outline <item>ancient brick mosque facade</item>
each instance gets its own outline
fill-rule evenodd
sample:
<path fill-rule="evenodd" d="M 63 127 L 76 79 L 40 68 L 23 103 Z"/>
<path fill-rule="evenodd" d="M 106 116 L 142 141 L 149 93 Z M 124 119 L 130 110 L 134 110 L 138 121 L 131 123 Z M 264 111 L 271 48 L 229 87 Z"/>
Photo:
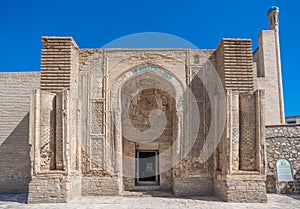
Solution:
<path fill-rule="evenodd" d="M 253 54 L 252 41 L 248 39 L 222 39 L 216 50 L 164 49 L 79 49 L 72 37 L 42 37 L 41 73 L 1 73 L 0 78 L 4 90 L 0 92 L 3 99 L 1 106 L 1 135 L 0 192 L 28 192 L 28 203 L 47 202 L 64 202 L 82 195 L 121 195 L 126 191 L 169 191 L 178 196 L 205 195 L 215 195 L 225 201 L 244 202 L 267 202 L 266 191 L 271 191 L 276 181 L 274 169 L 270 168 L 267 160 L 274 161 L 272 153 L 272 143 L 265 142 L 270 137 L 273 141 L 277 137 L 289 141 L 290 133 L 279 136 L 277 129 L 292 129 L 299 139 L 299 126 L 285 126 L 278 29 L 278 7 L 272 7 L 268 13 L 271 30 L 263 30 L 259 35 L 259 45 Z"/>

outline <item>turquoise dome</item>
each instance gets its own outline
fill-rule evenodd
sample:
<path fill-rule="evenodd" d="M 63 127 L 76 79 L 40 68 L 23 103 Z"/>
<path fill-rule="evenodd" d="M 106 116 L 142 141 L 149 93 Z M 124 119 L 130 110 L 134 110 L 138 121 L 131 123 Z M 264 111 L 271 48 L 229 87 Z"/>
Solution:
<path fill-rule="evenodd" d="M 275 10 L 279 11 L 279 7 L 277 6 L 272 6 L 268 11 L 268 15 L 270 12 L 277 11 Z"/>

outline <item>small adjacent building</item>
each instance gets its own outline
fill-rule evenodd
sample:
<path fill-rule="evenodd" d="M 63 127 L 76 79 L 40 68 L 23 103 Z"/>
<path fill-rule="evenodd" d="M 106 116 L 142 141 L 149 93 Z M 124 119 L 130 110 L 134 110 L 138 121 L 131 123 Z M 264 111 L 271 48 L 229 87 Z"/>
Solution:
<path fill-rule="evenodd" d="M 289 116 L 291 117 L 286 117 L 286 123 L 289 124 L 300 124 L 300 116 Z"/>

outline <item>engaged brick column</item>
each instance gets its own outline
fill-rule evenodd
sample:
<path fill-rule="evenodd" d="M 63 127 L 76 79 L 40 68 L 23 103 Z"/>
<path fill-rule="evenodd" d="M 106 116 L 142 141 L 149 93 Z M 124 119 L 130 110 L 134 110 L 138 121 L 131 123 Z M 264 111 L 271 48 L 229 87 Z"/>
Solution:
<path fill-rule="evenodd" d="M 72 169 L 78 168 L 79 159 L 75 157 L 78 151 L 77 146 L 77 130 L 78 130 L 76 121 L 77 109 L 78 91 L 79 69 L 79 49 L 77 45 L 72 37 L 42 37 L 42 41 L 43 45 L 41 61 L 41 90 L 59 94 L 63 89 L 69 90 L 70 98 L 69 97 L 70 109 L 69 127 L 70 133 L 70 158 L 77 160 L 72 160 L 70 165 Z M 61 119 L 57 118 L 56 122 L 57 130 L 55 130 L 59 132 L 61 124 Z M 57 110 L 56 114 L 58 118 L 62 110 Z M 55 101 L 59 103 L 59 100 Z M 58 167 L 62 167 L 60 164 Z"/>
<path fill-rule="evenodd" d="M 218 158 L 223 160 L 220 163 L 221 169 L 216 172 L 216 177 L 214 183 L 214 190 L 216 195 L 226 201 L 239 202 L 267 202 L 265 186 L 265 161 L 264 122 L 263 106 L 264 100 L 264 92 L 259 89 L 254 89 L 254 79 L 253 66 L 252 45 L 251 40 L 245 39 L 223 39 L 216 51 L 217 65 L 217 70 L 227 93 L 227 127 L 226 134 L 219 147 L 220 150 Z"/>
<path fill-rule="evenodd" d="M 76 60 L 76 53 L 73 52 L 78 51 L 78 47 L 72 37 L 42 37 L 42 43 L 43 45 L 41 61 L 41 90 L 44 90 L 52 92 L 56 92 L 60 91 L 64 88 L 70 89 L 72 83 L 71 82 L 72 73 L 78 73 L 76 69 L 74 71 L 74 60 Z"/>
<path fill-rule="evenodd" d="M 246 92 L 253 91 L 254 87 L 253 66 L 252 41 L 248 39 L 223 39 L 218 47 L 216 51 L 217 59 L 217 70 L 219 74 L 226 89 L 236 90 L 242 92 Z"/>
<path fill-rule="evenodd" d="M 79 161 L 78 157 L 77 118 L 78 85 L 79 63 L 79 50 L 72 37 L 42 37 L 43 45 L 41 63 L 41 84 L 40 89 L 34 91 L 32 95 L 30 118 L 30 143 L 34 146 L 31 150 L 31 158 L 34 163 L 33 170 L 33 174 L 29 186 L 28 203 L 55 202 L 65 202 L 74 197 L 80 195 L 81 189 L 81 176 L 78 169 Z"/>

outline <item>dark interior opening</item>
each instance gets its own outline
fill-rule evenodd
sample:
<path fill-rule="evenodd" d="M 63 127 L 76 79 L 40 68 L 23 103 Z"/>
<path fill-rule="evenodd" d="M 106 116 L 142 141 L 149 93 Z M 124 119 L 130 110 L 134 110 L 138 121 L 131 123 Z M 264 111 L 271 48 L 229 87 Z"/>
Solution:
<path fill-rule="evenodd" d="M 138 181 L 143 182 L 155 182 L 156 180 L 156 172 L 157 174 L 156 167 L 157 167 L 156 163 L 156 152 L 138 152 Z"/>

